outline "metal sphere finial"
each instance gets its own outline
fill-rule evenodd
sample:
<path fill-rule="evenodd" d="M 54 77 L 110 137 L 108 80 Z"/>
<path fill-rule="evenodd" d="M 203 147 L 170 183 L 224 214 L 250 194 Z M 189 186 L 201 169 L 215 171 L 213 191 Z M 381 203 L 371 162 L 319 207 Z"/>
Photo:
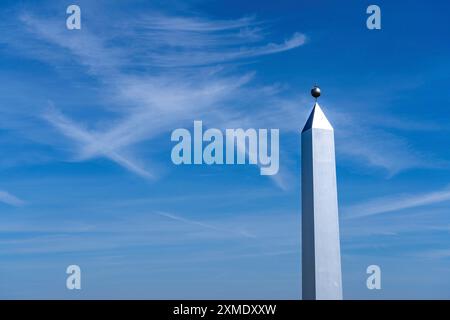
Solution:
<path fill-rule="evenodd" d="M 317 101 L 317 98 L 321 95 L 321 91 L 319 87 L 316 84 L 311 90 L 311 94 Z"/>

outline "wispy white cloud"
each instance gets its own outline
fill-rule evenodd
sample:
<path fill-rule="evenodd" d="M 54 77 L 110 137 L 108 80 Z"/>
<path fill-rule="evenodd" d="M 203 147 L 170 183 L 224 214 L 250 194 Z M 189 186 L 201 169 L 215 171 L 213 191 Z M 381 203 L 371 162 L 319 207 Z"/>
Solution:
<path fill-rule="evenodd" d="M 450 258 L 450 249 L 432 249 L 434 250 L 423 251 L 419 251 L 417 254 L 418 257 L 422 258 L 441 259 Z"/>
<path fill-rule="evenodd" d="M 145 178 L 154 178 L 153 174 L 152 174 L 145 169 L 139 166 L 133 161 L 117 152 L 108 145 L 101 145 L 95 135 L 82 128 L 81 126 L 78 126 L 55 109 L 51 108 L 43 117 L 46 119 L 63 133 L 63 134 L 72 139 L 85 148 L 95 145 L 95 154 L 91 154 L 90 157 L 99 156 L 103 156 L 111 160 L 133 172 Z"/>
<path fill-rule="evenodd" d="M 19 207 L 24 205 L 25 203 L 26 202 L 17 197 L 9 193 L 10 192 L 0 190 L 0 202 L 13 206 Z"/>
<path fill-rule="evenodd" d="M 222 232 L 236 234 L 241 236 L 250 238 L 254 238 L 255 236 L 244 230 L 230 229 L 226 229 L 222 227 L 218 227 L 214 225 L 203 222 L 198 221 L 181 217 L 181 216 L 165 212 L 156 212 L 156 214 L 166 217 L 173 220 L 193 225 L 219 232 Z"/>
<path fill-rule="evenodd" d="M 338 154 L 350 164 L 366 167 L 382 169 L 391 177 L 401 172 L 408 170 L 420 168 L 435 169 L 449 168 L 449 162 L 437 158 L 433 154 L 421 152 L 413 143 L 402 134 L 391 129 L 398 129 L 403 131 L 416 132 L 428 131 L 432 129 L 432 124 L 425 125 L 413 120 L 404 121 L 403 125 L 401 120 L 389 115 L 382 115 L 384 121 L 380 121 L 381 114 L 368 110 L 364 110 L 364 113 L 358 110 L 362 107 L 358 105 L 349 107 L 344 111 L 340 111 L 340 109 L 332 105 L 328 107 L 330 119 L 335 127 L 337 150 Z"/>
<path fill-rule="evenodd" d="M 408 209 L 430 205 L 450 201 L 450 188 L 443 188 L 445 189 L 419 194 L 413 194 L 407 195 L 403 194 L 375 199 L 367 201 L 366 202 L 350 206 L 343 208 L 343 214 L 344 218 L 358 218 L 365 217 Z"/>
<path fill-rule="evenodd" d="M 419 152 L 410 144 L 408 140 L 402 137 L 388 132 L 382 129 L 374 127 L 359 128 L 355 127 L 352 128 L 339 126 L 342 129 L 337 133 L 338 153 L 351 163 L 370 167 L 383 169 L 391 177 L 406 170 L 421 168 L 431 168 L 435 169 L 443 166 L 443 163 L 428 158 Z"/>
<path fill-rule="evenodd" d="M 206 241 L 220 248 L 227 242 L 240 243 L 239 247 L 243 254 L 263 253 L 288 250 L 296 250 L 299 240 L 296 236 L 300 222 L 298 215 L 284 212 L 258 213 L 239 212 L 236 216 L 212 215 L 194 215 L 184 212 L 175 214 L 163 211 L 129 212 L 124 218 L 122 209 L 102 217 L 98 217 L 94 220 L 90 217 L 79 217 L 75 219 L 70 219 L 63 215 L 41 215 L 37 217 L 28 216 L 20 221 L 11 221 L 6 217 L 0 217 L 0 231 L 4 236 L 0 241 L 0 253 L 18 254 L 34 252 L 85 252 L 141 246 L 156 246 L 163 247 L 181 244 L 197 245 Z"/>
<path fill-rule="evenodd" d="M 269 44 L 257 47 L 241 47 L 240 49 L 226 50 L 207 52 L 201 51 L 180 53 L 176 55 L 155 54 L 149 57 L 154 64 L 163 67 L 174 67 L 197 66 L 208 65 L 218 63 L 224 63 L 240 59 L 245 59 L 260 56 L 268 55 L 285 51 L 301 46 L 306 42 L 306 37 L 302 34 L 296 32 L 293 36 L 285 40 L 281 43 L 269 43 Z"/>
<path fill-rule="evenodd" d="M 165 15 L 149 12 L 145 16 L 137 17 L 133 22 L 108 24 L 109 32 L 94 34 L 85 29 L 76 33 L 68 33 L 55 19 L 45 19 L 29 14 L 20 14 L 20 21 L 26 26 L 29 33 L 67 50 L 77 58 L 78 62 L 88 67 L 92 73 L 103 75 L 107 72 L 117 71 L 134 65 L 141 68 L 150 67 L 161 67 L 173 69 L 177 67 L 192 67 L 214 65 L 250 58 L 278 53 L 296 48 L 305 44 L 307 38 L 304 34 L 297 32 L 279 42 L 270 42 L 266 40 L 268 33 L 263 33 L 261 28 L 254 26 L 264 24 L 254 18 L 247 18 L 225 21 L 219 21 L 196 17 L 184 17 Z M 38 58 L 46 59 L 50 56 L 42 55 Z M 129 45 L 124 48 L 123 41 L 127 41 Z M 266 30 L 270 27 L 265 25 Z"/>
<path fill-rule="evenodd" d="M 187 32 L 197 32 L 201 33 L 231 30 L 242 30 L 242 28 L 248 28 L 252 26 L 256 26 L 262 23 L 255 20 L 254 16 L 249 16 L 233 20 L 219 20 L 211 21 L 204 18 L 195 17 L 170 16 L 154 13 L 142 20 L 139 20 L 137 25 L 148 30 L 156 30 L 163 31 L 161 30 Z"/>
<path fill-rule="evenodd" d="M 143 42 L 137 49 L 136 59 L 142 64 L 148 64 L 153 66 L 175 68 L 173 67 L 202 66 L 220 63 L 227 63 L 233 61 L 278 53 L 302 46 L 306 41 L 306 36 L 298 32 L 278 43 L 272 42 L 267 43 L 266 39 L 269 32 L 268 24 L 251 17 L 246 17 L 234 20 L 212 20 L 201 17 L 190 17 L 170 16 L 154 13 L 143 17 L 133 24 L 127 23 L 127 29 L 139 35 Z"/>
<path fill-rule="evenodd" d="M 129 156 L 128 148 L 140 142 L 151 140 L 156 136 L 197 119 L 201 119 L 212 125 L 220 126 L 241 115 L 239 107 L 244 103 L 246 95 L 258 96 L 258 92 L 265 92 L 265 88 L 247 86 L 253 78 L 253 73 L 240 74 L 230 65 L 217 68 L 217 64 L 276 53 L 296 48 L 304 44 L 305 36 L 298 33 L 280 43 L 264 43 L 265 36 L 261 27 L 262 23 L 251 17 L 226 21 L 215 21 L 204 18 L 168 16 L 155 13 L 139 18 L 134 22 L 115 26 L 113 34 L 94 35 L 87 30 L 69 34 L 52 19 L 44 20 L 28 14 L 20 17 L 29 32 L 52 46 L 63 49 L 99 80 L 110 105 L 103 108 L 115 116 L 110 124 L 99 129 L 91 122 L 89 130 L 55 109 L 46 112 L 42 117 L 79 147 L 75 158 L 81 161 L 103 156 L 144 177 L 153 177 L 152 168 L 143 169 L 138 160 Z M 162 73 L 154 69 L 143 75 L 125 70 L 137 66 L 141 68 L 171 67 Z M 125 48 L 113 43 L 121 43 L 122 37 L 126 37 L 128 43 L 136 43 Z M 46 55 L 35 57 L 47 60 Z"/>

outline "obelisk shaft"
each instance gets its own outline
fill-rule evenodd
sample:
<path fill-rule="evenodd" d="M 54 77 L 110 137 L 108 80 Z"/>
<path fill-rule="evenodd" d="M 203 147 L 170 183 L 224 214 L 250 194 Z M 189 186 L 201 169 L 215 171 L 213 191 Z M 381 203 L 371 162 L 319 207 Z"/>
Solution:
<path fill-rule="evenodd" d="M 319 300 L 342 299 L 342 287 L 338 211 L 334 135 L 333 129 L 317 103 L 316 103 L 302 133 L 302 286 L 303 299 L 315 299 Z"/>

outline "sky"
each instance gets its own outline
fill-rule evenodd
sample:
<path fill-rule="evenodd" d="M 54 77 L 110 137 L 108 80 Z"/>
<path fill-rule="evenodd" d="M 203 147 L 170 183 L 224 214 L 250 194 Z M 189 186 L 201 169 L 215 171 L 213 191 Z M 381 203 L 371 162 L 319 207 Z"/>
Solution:
<path fill-rule="evenodd" d="M 450 110 L 450 47 L 448 41 L 450 4 L 442 1 L 430 5 L 428 1 L 355 1 L 345 6 L 335 1 L 138 1 L 1 1 L 0 8 L 0 299 L 301 299 L 300 133 L 314 102 L 308 91 L 316 83 L 323 89 L 320 104 L 335 130 L 344 299 L 450 299 Z M 173 165 L 171 132 L 179 127 L 192 131 L 194 120 L 200 120 L 206 128 L 251 128 L 280 129 L 280 169 L 277 175 L 263 176 L 257 165 Z M 82 290 L 66 289 L 66 267 L 79 264 L 82 274 Z M 72 3 L 81 7 L 81 30 L 66 29 L 67 8 Z M 380 265 L 382 290 L 369 290 L 366 285 L 368 265 Z M 381 30 L 368 30 L 366 7 L 376 3 L 381 9 Z"/>

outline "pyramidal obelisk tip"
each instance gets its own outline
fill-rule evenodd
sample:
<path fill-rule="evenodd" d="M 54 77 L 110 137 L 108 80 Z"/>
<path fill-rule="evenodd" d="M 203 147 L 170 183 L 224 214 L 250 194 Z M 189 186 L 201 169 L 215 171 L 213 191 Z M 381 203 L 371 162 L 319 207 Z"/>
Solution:
<path fill-rule="evenodd" d="M 314 106 L 302 131 L 303 132 L 304 132 L 310 129 L 318 129 L 333 130 L 333 128 L 331 124 L 325 115 L 320 106 L 316 101 L 314 105 Z"/>
<path fill-rule="evenodd" d="M 313 128 L 318 129 L 333 130 L 333 128 L 316 100 L 321 96 L 321 89 L 315 84 L 311 90 L 311 94 L 315 99 L 315 104 L 302 131 L 303 132 Z"/>

